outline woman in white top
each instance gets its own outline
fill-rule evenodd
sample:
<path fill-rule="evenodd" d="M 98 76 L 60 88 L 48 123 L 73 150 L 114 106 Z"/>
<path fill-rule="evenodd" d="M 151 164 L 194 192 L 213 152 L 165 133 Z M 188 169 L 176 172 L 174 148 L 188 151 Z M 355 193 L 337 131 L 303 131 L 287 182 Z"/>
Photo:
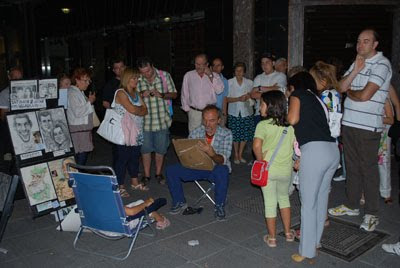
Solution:
<path fill-rule="evenodd" d="M 252 80 L 246 79 L 244 75 L 246 71 L 246 64 L 239 62 L 234 65 L 234 71 L 235 77 L 228 80 L 229 86 L 229 92 L 227 97 L 228 109 L 228 126 L 231 130 L 233 135 L 234 159 L 234 164 L 246 163 L 246 160 L 242 156 L 245 146 L 247 141 L 253 141 L 254 130 L 253 109 L 254 101 L 250 98 L 250 94 L 253 84 Z"/>
<path fill-rule="evenodd" d="M 94 148 L 92 139 L 93 117 L 93 113 L 94 109 L 92 105 L 95 101 L 96 97 L 94 93 L 90 92 L 87 98 L 83 92 L 87 89 L 91 82 L 89 72 L 83 68 L 78 68 L 74 70 L 72 77 L 72 85 L 68 90 L 68 105 L 67 114 L 70 131 L 74 146 L 76 162 L 81 165 L 85 165 L 89 154 Z"/>

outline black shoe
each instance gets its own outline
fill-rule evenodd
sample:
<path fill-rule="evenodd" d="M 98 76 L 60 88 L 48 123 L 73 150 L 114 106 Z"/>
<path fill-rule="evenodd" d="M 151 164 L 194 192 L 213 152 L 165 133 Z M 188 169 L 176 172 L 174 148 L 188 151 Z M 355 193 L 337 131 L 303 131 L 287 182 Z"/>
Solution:
<path fill-rule="evenodd" d="M 144 186 L 148 185 L 149 181 L 150 181 L 150 177 L 147 177 L 143 176 L 141 180 L 141 182 Z"/>

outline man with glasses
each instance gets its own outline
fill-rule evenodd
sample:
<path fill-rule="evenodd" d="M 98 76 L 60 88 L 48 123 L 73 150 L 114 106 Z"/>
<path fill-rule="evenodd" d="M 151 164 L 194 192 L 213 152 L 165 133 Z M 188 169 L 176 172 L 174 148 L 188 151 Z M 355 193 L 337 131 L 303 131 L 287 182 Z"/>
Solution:
<path fill-rule="evenodd" d="M 187 72 L 184 76 L 182 87 L 181 96 L 182 109 L 188 113 L 188 127 L 190 132 L 201 125 L 202 121 L 202 111 L 208 104 L 216 104 L 217 102 L 216 94 L 219 94 L 223 92 L 224 86 L 220 76 L 209 68 L 208 59 L 206 54 L 198 54 L 195 58 L 195 70 Z"/>

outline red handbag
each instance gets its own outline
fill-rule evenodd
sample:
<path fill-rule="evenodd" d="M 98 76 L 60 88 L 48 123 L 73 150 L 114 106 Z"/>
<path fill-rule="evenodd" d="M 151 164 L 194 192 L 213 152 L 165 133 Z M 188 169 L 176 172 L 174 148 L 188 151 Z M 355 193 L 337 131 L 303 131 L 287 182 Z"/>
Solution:
<path fill-rule="evenodd" d="M 255 160 L 252 167 L 251 174 L 251 183 L 258 186 L 263 187 L 267 185 L 268 179 L 268 162 L 264 160 L 260 161 L 259 160 Z"/>
<path fill-rule="evenodd" d="M 271 157 L 270 161 L 268 162 L 264 160 L 255 160 L 252 167 L 251 174 L 251 183 L 257 186 L 264 187 L 267 185 L 268 181 L 268 172 L 269 168 L 273 162 L 277 154 L 285 136 L 286 136 L 288 127 L 285 127 L 275 150 Z"/>

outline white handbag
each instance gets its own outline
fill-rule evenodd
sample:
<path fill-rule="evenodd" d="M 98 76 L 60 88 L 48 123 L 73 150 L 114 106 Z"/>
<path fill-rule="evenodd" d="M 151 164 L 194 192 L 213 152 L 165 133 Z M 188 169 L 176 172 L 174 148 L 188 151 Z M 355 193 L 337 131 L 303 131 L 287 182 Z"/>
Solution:
<path fill-rule="evenodd" d="M 112 108 L 106 110 L 105 116 L 97 131 L 97 133 L 105 139 L 115 144 L 121 145 L 125 145 L 125 139 L 121 123 L 122 119 L 122 116 L 117 113 L 114 109 L 112 109 L 115 105 L 115 97 L 117 93 L 120 90 L 117 90 L 114 95 L 114 99 L 111 105 Z"/>

